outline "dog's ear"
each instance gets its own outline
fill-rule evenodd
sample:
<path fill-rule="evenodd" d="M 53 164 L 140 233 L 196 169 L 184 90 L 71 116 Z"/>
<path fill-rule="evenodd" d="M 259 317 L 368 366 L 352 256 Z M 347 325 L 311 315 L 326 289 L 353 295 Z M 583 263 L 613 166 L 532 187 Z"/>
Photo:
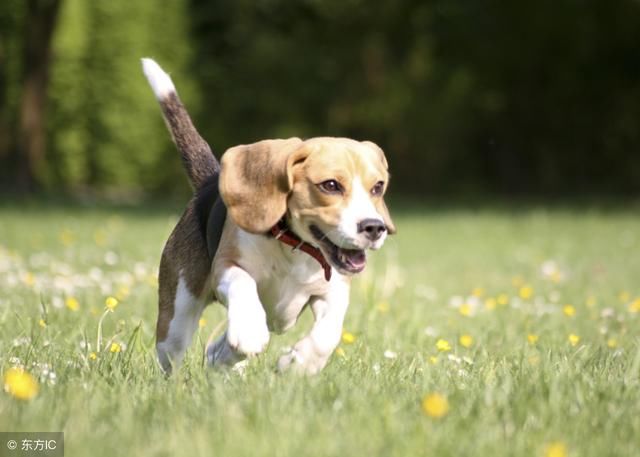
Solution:
<path fill-rule="evenodd" d="M 384 201 L 381 198 L 376 205 L 377 212 L 378 211 L 382 217 L 387 229 L 389 234 L 396 234 L 396 228 L 391 218 L 387 207 Z M 377 153 L 379 158 L 383 165 L 384 169 L 388 171 L 388 163 L 383 150 L 376 144 L 370 141 L 364 141 L 361 143 L 373 150 Z"/>
<path fill-rule="evenodd" d="M 252 233 L 266 233 L 286 213 L 287 199 L 293 185 L 293 166 L 306 158 L 306 150 L 300 147 L 303 142 L 298 137 L 285 140 L 265 140 L 249 145 L 236 146 L 227 150 L 222 157 L 219 184 L 220 193 L 232 220 L 242 229 Z"/>

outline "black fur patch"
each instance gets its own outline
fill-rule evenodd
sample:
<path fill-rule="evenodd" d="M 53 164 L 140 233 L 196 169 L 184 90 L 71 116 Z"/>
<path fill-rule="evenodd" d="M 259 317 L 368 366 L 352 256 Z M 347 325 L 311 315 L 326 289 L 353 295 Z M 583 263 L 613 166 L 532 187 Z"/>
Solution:
<path fill-rule="evenodd" d="M 196 193 L 194 207 L 202 236 L 206 240 L 210 259 L 212 260 L 217 250 L 220 240 L 226 217 L 226 207 L 219 194 L 218 182 L 219 174 L 217 173 L 206 179 Z"/>

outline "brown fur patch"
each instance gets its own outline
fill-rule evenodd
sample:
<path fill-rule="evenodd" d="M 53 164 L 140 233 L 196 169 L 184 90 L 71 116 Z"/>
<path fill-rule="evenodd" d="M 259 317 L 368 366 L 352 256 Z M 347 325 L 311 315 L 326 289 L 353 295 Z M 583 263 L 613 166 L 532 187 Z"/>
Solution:
<path fill-rule="evenodd" d="M 166 339 L 170 323 L 173 318 L 176 290 L 180 273 L 184 279 L 191 295 L 210 301 L 213 297 L 207 283 L 211 266 L 208 255 L 206 241 L 202 234 L 194 207 L 196 201 L 192 199 L 170 236 L 163 251 L 159 271 L 159 311 L 156 331 L 158 343 Z"/>

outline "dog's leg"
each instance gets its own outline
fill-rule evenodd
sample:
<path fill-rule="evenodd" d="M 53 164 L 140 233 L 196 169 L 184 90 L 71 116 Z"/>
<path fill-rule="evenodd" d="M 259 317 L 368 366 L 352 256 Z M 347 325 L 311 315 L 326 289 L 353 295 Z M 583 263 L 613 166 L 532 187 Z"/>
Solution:
<path fill-rule="evenodd" d="M 256 355 L 266 348 L 270 336 L 266 321 L 266 314 L 258 296 L 257 286 L 253 278 L 245 270 L 233 265 L 222 273 L 217 289 L 218 298 L 228 311 L 228 328 L 225 334 L 207 348 L 208 361 L 211 365 L 224 364 L 231 364 L 241 360 L 246 356 Z"/>
<path fill-rule="evenodd" d="M 311 303 L 311 308 L 314 314 L 315 321 L 310 333 L 295 344 L 293 348 L 279 359 L 278 364 L 279 372 L 289 369 L 306 374 L 316 374 L 325 366 L 331 354 L 340 342 L 344 317 L 348 306 L 349 296 L 349 286 L 342 283 L 335 285 L 327 296 L 315 298 Z"/>
<path fill-rule="evenodd" d="M 165 280 L 160 282 L 160 301 L 156 345 L 159 362 L 166 373 L 170 373 L 172 369 L 180 365 L 186 350 L 190 343 L 197 326 L 205 305 L 204 301 L 196 297 L 190 292 L 184 279 L 179 274 L 176 281 Z"/>

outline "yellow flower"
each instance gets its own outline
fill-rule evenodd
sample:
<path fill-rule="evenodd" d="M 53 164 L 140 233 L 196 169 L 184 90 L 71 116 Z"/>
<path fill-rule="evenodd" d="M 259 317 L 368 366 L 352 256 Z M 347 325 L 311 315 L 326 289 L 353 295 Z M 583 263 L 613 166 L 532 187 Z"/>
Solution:
<path fill-rule="evenodd" d="M 107 240 L 107 236 L 105 231 L 103 230 L 97 230 L 94 234 L 94 240 L 96 244 L 96 245 L 102 247 L 106 245 Z"/>
<path fill-rule="evenodd" d="M 614 349 L 618 347 L 618 341 L 614 338 L 609 338 L 607 342 L 607 346 L 612 349 Z"/>
<path fill-rule="evenodd" d="M 21 369 L 15 368 L 11 368 L 5 373 L 4 380 L 4 390 L 11 395 L 20 400 L 29 400 L 35 397 L 38 393 L 39 387 L 36 379 L 30 374 Z"/>
<path fill-rule="evenodd" d="M 568 455 L 565 443 L 559 442 L 555 442 L 549 444 L 546 449 L 544 456 L 547 457 L 567 457 Z"/>
<path fill-rule="evenodd" d="M 35 283 L 35 277 L 33 273 L 29 272 L 28 272 L 24 274 L 23 279 L 24 282 L 27 286 L 32 287 Z"/>
<path fill-rule="evenodd" d="M 376 306 L 377 310 L 381 313 L 387 313 L 389 310 L 389 304 L 386 302 L 381 302 Z"/>
<path fill-rule="evenodd" d="M 120 344 L 117 343 L 113 341 L 110 347 L 110 352 L 113 353 L 117 353 L 121 352 L 121 348 Z"/>
<path fill-rule="evenodd" d="M 439 362 L 439 358 L 436 356 L 430 356 L 429 358 L 429 362 L 433 365 L 435 365 Z"/>
<path fill-rule="evenodd" d="M 497 300 L 497 302 L 498 304 L 503 306 L 508 304 L 509 303 L 509 299 L 508 295 L 503 293 L 503 294 L 498 295 Z"/>
<path fill-rule="evenodd" d="M 568 304 L 563 307 L 563 312 L 566 316 L 570 317 L 572 317 L 574 316 L 576 312 L 575 308 L 571 305 Z"/>
<path fill-rule="evenodd" d="M 477 287 L 472 290 L 472 295 L 479 298 L 483 296 L 485 292 L 483 288 L 479 287 Z"/>
<path fill-rule="evenodd" d="M 437 419 L 444 417 L 448 413 L 449 409 L 448 401 L 446 397 L 438 393 L 432 393 L 424 396 L 422 403 L 422 407 L 423 413 L 430 417 Z"/>
<path fill-rule="evenodd" d="M 464 316 L 470 316 L 472 312 L 472 308 L 470 304 L 466 303 L 464 303 L 460 306 L 459 311 L 459 313 Z"/>
<path fill-rule="evenodd" d="M 96 360 L 97 358 L 97 354 L 95 352 L 91 352 L 89 355 L 89 359 L 92 360 Z"/>
<path fill-rule="evenodd" d="M 629 311 L 633 313 L 637 313 L 640 312 L 640 298 L 636 298 L 635 300 L 630 303 L 628 307 Z"/>
<path fill-rule="evenodd" d="M 450 351 L 451 349 L 449 342 L 443 339 L 439 339 L 436 343 L 436 348 L 440 351 L 444 352 L 446 351 Z"/>
<path fill-rule="evenodd" d="M 47 327 L 47 324 L 45 320 L 44 319 L 40 319 L 39 322 L 39 326 L 43 328 Z"/>
<path fill-rule="evenodd" d="M 519 290 L 519 297 L 525 300 L 531 298 L 533 295 L 533 289 L 531 286 L 527 285 L 523 285 Z"/>
<path fill-rule="evenodd" d="M 112 311 L 116 308 L 119 302 L 118 301 L 115 297 L 109 296 L 105 301 L 106 308 Z"/>
<path fill-rule="evenodd" d="M 597 299 L 593 296 L 589 296 L 588 298 L 587 296 L 586 303 L 585 301 L 586 306 L 591 308 L 595 306 L 597 303 Z"/>
<path fill-rule="evenodd" d="M 126 286 L 121 286 L 116 293 L 116 299 L 118 300 L 122 300 L 126 298 L 130 293 L 130 291 L 128 287 Z"/>
<path fill-rule="evenodd" d="M 204 328 L 206 326 L 207 322 L 205 318 L 200 318 L 198 322 L 199 329 L 200 328 Z"/>
<path fill-rule="evenodd" d="M 65 301 L 65 303 L 66 307 L 72 311 L 77 311 L 79 308 L 79 303 L 77 299 L 73 297 L 67 297 Z"/>
<path fill-rule="evenodd" d="M 568 337 L 569 342 L 572 346 L 576 346 L 580 341 L 580 337 L 578 335 L 574 334 L 570 334 Z"/>
<path fill-rule="evenodd" d="M 492 298 L 487 298 L 484 303 L 487 310 L 494 310 L 496 307 L 497 303 L 496 299 Z"/>
<path fill-rule="evenodd" d="M 527 337 L 529 344 L 534 345 L 538 342 L 539 338 L 540 337 L 536 334 L 528 334 Z"/>
<path fill-rule="evenodd" d="M 335 350 L 336 355 L 337 355 L 343 358 L 346 358 L 346 354 L 343 348 L 339 347 Z"/>
<path fill-rule="evenodd" d="M 473 344 L 473 337 L 470 335 L 464 334 L 466 335 L 461 335 L 459 339 L 460 344 L 464 347 L 467 348 L 471 347 Z"/>
<path fill-rule="evenodd" d="M 347 331 L 343 331 L 342 336 L 342 341 L 346 344 L 351 344 L 355 342 L 356 338 L 357 337 L 353 334 Z"/>
<path fill-rule="evenodd" d="M 618 295 L 620 302 L 624 303 L 629 301 L 630 297 L 630 296 L 629 292 L 625 291 L 621 291 Z"/>
<path fill-rule="evenodd" d="M 73 243 L 75 239 L 75 235 L 70 230 L 66 229 L 62 231 L 61 231 L 59 235 L 60 240 L 63 245 L 68 247 L 69 246 Z"/>

